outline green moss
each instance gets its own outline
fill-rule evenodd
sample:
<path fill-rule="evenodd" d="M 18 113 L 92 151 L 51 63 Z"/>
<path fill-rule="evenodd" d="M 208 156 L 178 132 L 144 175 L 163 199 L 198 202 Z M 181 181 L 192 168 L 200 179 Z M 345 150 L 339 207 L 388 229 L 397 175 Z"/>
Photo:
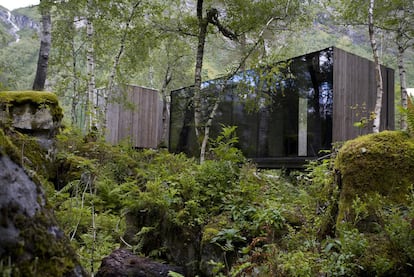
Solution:
<path fill-rule="evenodd" d="M 48 195 L 53 187 L 48 180 L 52 179 L 55 172 L 54 168 L 55 164 L 48 158 L 46 153 L 39 145 L 35 139 L 29 136 L 9 130 L 7 135 L 4 130 L 0 128 L 0 153 L 8 156 L 15 163 L 21 166 L 36 185 L 45 188 Z"/>
<path fill-rule="evenodd" d="M 9 106 L 15 104 L 22 104 L 29 103 L 34 104 L 37 106 L 46 105 L 48 106 L 55 121 L 60 121 L 63 117 L 62 109 L 59 105 L 58 99 L 56 94 L 50 92 L 30 91 L 0 91 L 0 105 L 4 105 Z"/>
<path fill-rule="evenodd" d="M 13 207 L 9 207 L 8 215 L 13 215 L 13 223 L 20 232 L 19 235 L 21 243 L 13 247 L 9 252 L 10 265 L 9 269 L 11 276 L 64 276 L 72 271 L 77 264 L 76 255 L 70 247 L 70 243 L 58 229 L 54 229 L 57 225 L 52 215 L 46 209 L 42 209 L 32 218 L 16 213 Z M 16 132 L 11 132 L 9 129 L 10 134 L 6 135 L 3 129 L 0 129 L 0 154 L 9 156 L 17 165 L 23 166 L 26 172 L 37 185 L 40 191 L 43 184 L 47 183 L 42 175 L 47 176 L 46 160 L 45 156 L 34 139 Z M 38 201 L 40 204 L 43 200 L 39 197 Z"/>
<path fill-rule="evenodd" d="M 221 229 L 230 228 L 233 224 L 230 219 L 230 215 L 226 213 L 222 213 L 212 218 L 211 219 L 207 225 L 203 227 L 202 234 L 202 239 L 201 244 L 204 245 L 209 244 L 212 239 L 217 236 Z"/>
<path fill-rule="evenodd" d="M 204 227 L 202 238 L 202 244 L 205 244 L 210 242 L 219 232 L 219 230 L 215 228 L 210 227 L 206 227 L 205 229 Z"/>
<path fill-rule="evenodd" d="M 20 246 L 14 248 L 10 254 L 14 262 L 14 269 L 13 276 L 64 276 L 72 271 L 77 264 L 76 259 L 76 255 L 69 246 L 69 241 L 61 234 L 54 235 L 48 228 L 57 226 L 50 214 L 46 214 L 45 209 L 41 212 L 38 212 L 32 219 L 22 215 L 16 215 L 15 220 L 16 227 L 21 230 L 20 235 L 22 242 Z M 25 258 L 22 258 L 22 253 Z"/>
<path fill-rule="evenodd" d="M 3 129 L 0 128 L 0 154 L 7 155 L 16 163 L 20 165 L 21 163 L 21 155 L 19 155 L 17 147 L 13 144 L 8 136 L 7 137 L 3 130 Z"/>
<path fill-rule="evenodd" d="M 386 201 L 390 201 L 390 203 L 404 203 L 409 189 L 410 185 L 414 183 L 414 174 L 411 173 L 414 166 L 414 141 L 409 137 L 407 133 L 394 131 L 386 131 L 376 134 L 371 134 L 346 142 L 340 150 L 335 161 L 335 168 L 340 172 L 342 179 L 342 186 L 339 205 L 339 214 L 337 222 L 353 220 L 357 214 L 355 211 L 355 199 L 360 198 L 362 204 L 372 202 L 366 207 L 369 218 L 372 208 L 370 205 L 376 202 L 371 200 L 376 199 L 376 195 L 385 196 Z"/>

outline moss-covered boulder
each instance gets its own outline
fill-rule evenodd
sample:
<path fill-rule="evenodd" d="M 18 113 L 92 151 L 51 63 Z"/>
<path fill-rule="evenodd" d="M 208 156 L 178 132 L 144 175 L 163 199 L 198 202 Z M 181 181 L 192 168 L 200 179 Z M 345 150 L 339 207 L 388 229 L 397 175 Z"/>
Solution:
<path fill-rule="evenodd" d="M 50 144 L 50 139 L 54 137 L 60 128 L 63 115 L 62 110 L 59 105 L 57 96 L 53 93 L 49 92 L 29 91 L 5 91 L 0 93 L 0 126 L 4 128 L 11 128 L 25 134 L 29 134 L 37 138 L 41 144 L 48 148 Z"/>
<path fill-rule="evenodd" d="M 347 142 L 343 146 L 340 150 L 335 161 L 335 168 L 341 173 L 341 188 L 337 224 L 344 222 L 349 222 L 355 224 L 362 231 L 367 231 L 373 226 L 371 223 L 375 222 L 375 205 L 399 204 L 403 204 L 407 201 L 406 197 L 411 185 L 414 184 L 414 141 L 407 133 L 396 131 L 386 131 L 376 134 L 371 134 L 363 136 Z"/>
<path fill-rule="evenodd" d="M 4 276 L 86 276 L 77 259 L 76 253 L 72 249 L 69 241 L 59 227 L 52 212 L 47 203 L 43 183 L 44 177 L 36 171 L 38 165 L 31 162 L 26 156 L 26 148 L 23 152 L 22 146 L 18 147 L 12 143 L 12 139 L 5 135 L 4 131 L 0 128 L 0 266 Z M 36 155 L 42 156 L 41 152 L 34 149 L 29 149 Z"/>

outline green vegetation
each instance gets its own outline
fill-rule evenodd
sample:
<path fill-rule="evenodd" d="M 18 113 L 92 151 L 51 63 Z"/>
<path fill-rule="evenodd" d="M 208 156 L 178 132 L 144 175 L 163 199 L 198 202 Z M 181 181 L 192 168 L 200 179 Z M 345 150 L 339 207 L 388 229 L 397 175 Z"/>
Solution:
<path fill-rule="evenodd" d="M 378 134 L 372 134 L 355 139 L 346 143 L 339 152 L 336 162 L 336 167 L 341 173 L 343 177 L 342 181 L 341 204 L 339 211 L 338 223 L 345 218 L 360 217 L 371 208 L 366 206 L 362 212 L 351 211 L 351 207 L 353 203 L 361 201 L 365 203 L 376 195 L 383 196 L 390 202 L 403 204 L 406 200 L 405 197 L 410 190 L 410 186 L 414 183 L 414 176 L 411 171 L 414 166 L 414 142 L 407 133 L 386 131 Z"/>
<path fill-rule="evenodd" d="M 58 228 L 58 224 L 54 218 L 54 216 L 48 209 L 44 209 L 44 199 L 39 192 L 37 200 L 41 209 L 39 209 L 33 217 L 29 217 L 18 211 L 19 207 L 11 206 L 5 207 L 1 210 L 2 226 L 6 228 L 14 224 L 15 230 L 20 230 L 19 234 L 19 244 L 11 249 L 2 256 L 0 260 L 0 271 L 3 276 L 36 276 L 40 275 L 55 276 L 64 276 L 71 273 L 77 265 L 75 264 L 77 257 L 76 253 L 68 247 L 68 241 Z M 26 173 L 32 180 L 35 184 L 36 188 L 34 193 L 45 190 L 51 195 L 54 193 L 53 185 L 47 180 L 54 171 L 50 158 L 34 139 L 30 136 L 24 135 L 7 128 L 0 128 L 0 156 L 7 155 L 15 163 L 23 167 Z M 9 218 L 13 222 L 8 222 Z M 15 182 L 10 184 L 17 185 Z"/>
<path fill-rule="evenodd" d="M 102 258 L 121 245 L 129 248 L 136 253 L 172 263 L 179 263 L 195 273 L 199 268 L 216 276 L 238 276 L 257 272 L 262 276 L 312 276 L 324 274 L 331 276 L 353 276 L 365 274 L 382 276 L 396 274 L 407 277 L 412 270 L 414 233 L 411 221 L 414 216 L 413 192 L 408 189 L 400 190 L 398 201 L 390 202 L 387 196 L 373 193 L 366 197 L 357 194 L 350 205 L 355 212 L 353 216 L 337 221 L 338 209 L 340 214 L 344 206 L 344 195 L 349 195 L 345 187 L 351 180 L 348 169 L 343 169 L 343 189 L 337 185 L 333 165 L 341 164 L 349 146 L 345 145 L 335 160 L 311 163 L 306 171 L 285 176 L 279 171 L 268 170 L 260 171 L 246 161 L 233 145 L 237 140 L 233 135 L 234 128 L 224 128 L 222 136 L 215 141 L 210 155 L 211 159 L 201 165 L 181 154 L 171 154 L 162 150 L 149 150 L 135 151 L 124 145 L 113 147 L 101 141 L 85 143 L 81 135 L 67 130 L 59 136 L 58 175 L 59 189 L 49 198 L 60 223 L 76 249 L 85 268 L 91 272 L 96 271 Z M 397 153 L 402 153 L 400 147 L 404 147 L 405 154 L 410 152 L 411 138 L 400 132 L 384 132 L 382 140 L 366 136 L 359 139 L 373 144 L 389 140 L 401 142 Z M 358 223 L 367 219 L 368 211 L 376 215 L 370 219 L 374 229 L 362 229 Z M 392 175 L 392 179 L 378 178 L 386 189 L 401 177 Z M 201 251 L 201 255 L 183 255 L 183 248 Z M 359 173 L 371 175 L 365 170 Z"/>
<path fill-rule="evenodd" d="M 164 150 L 134 150 L 127 144 L 112 146 L 102 141 L 89 142 L 79 133 L 66 128 L 58 137 L 56 156 L 46 155 L 33 139 L 10 130 L 0 132 L 1 149 L 26 168 L 38 184 L 43 184 L 48 196 L 48 206 L 53 208 L 59 222 L 85 269 L 90 272 L 96 272 L 102 259 L 120 246 L 126 247 L 138 254 L 184 266 L 195 275 L 199 270 L 214 276 L 238 276 L 256 273 L 262 276 L 313 276 L 317 275 L 340 276 L 374 275 L 379 276 L 409 276 L 414 260 L 414 231 L 412 225 L 414 214 L 413 182 L 408 171 L 414 150 L 412 138 L 403 132 L 387 132 L 366 136 L 347 142 L 331 160 L 311 163 L 304 172 L 295 172 L 287 176 L 276 170 L 259 170 L 249 163 L 234 146 L 237 142 L 233 127 L 224 127 L 222 134 L 214 141 L 206 161 L 202 164 L 181 154 L 171 154 Z M 44 248 L 43 242 L 49 239 L 41 235 L 40 222 L 47 219 L 38 218 L 33 222 L 19 221 L 22 227 L 30 226 L 24 236 L 35 237 L 39 244 L 26 246 L 39 252 L 39 263 L 35 268 L 25 267 L 29 272 L 47 270 L 46 260 L 61 246 Z M 56 270 L 66 271 L 73 267 L 71 260 L 52 260 Z M 11 270 L 4 259 L 0 267 Z"/>

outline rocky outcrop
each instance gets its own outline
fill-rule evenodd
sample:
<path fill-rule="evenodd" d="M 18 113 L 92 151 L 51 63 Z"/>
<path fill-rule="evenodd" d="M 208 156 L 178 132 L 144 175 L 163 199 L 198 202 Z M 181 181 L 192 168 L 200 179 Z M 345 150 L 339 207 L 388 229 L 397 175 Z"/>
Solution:
<path fill-rule="evenodd" d="M 139 277 L 166 277 L 170 276 L 168 272 L 174 272 L 179 274 L 184 275 L 184 269 L 181 267 L 164 264 L 153 261 L 147 258 L 140 257 L 133 254 L 129 251 L 124 249 L 119 249 L 114 251 L 107 257 L 103 259 L 101 266 L 95 277 L 126 277 L 130 276 Z"/>
<path fill-rule="evenodd" d="M 68 240 L 58 226 L 52 211 L 48 208 L 43 188 L 40 182 L 40 177 L 33 171 L 23 168 L 20 163 L 23 159 L 19 154 L 16 148 L 0 128 L 0 239 L 0 261 L 3 270 L 9 272 L 9 276 L 87 276 L 78 262 L 75 253 L 72 249 Z"/>
<path fill-rule="evenodd" d="M 3 21 L 6 25 L 11 27 L 10 24 L 10 20 L 14 24 L 20 29 L 26 29 L 24 28 L 32 29 L 38 31 L 40 30 L 40 26 L 39 22 L 36 21 L 23 14 L 13 11 L 8 11 L 4 9 L 0 9 L 0 21 Z M 11 13 L 9 16 L 9 12 Z"/>
<path fill-rule="evenodd" d="M 37 139 L 40 144 L 46 149 L 50 148 L 54 137 L 57 133 L 61 125 L 62 111 L 58 103 L 58 100 L 55 94 L 49 92 L 27 91 L 0 92 L 0 126 L 2 127 L 16 130 L 23 134 L 28 134 Z"/>
<path fill-rule="evenodd" d="M 5 28 L 6 32 L 10 34 L 15 40 L 11 40 L 9 37 L 2 42 L 9 44 L 20 41 L 20 37 L 19 32 L 21 30 L 32 30 L 35 32 L 40 32 L 40 27 L 39 22 L 36 21 L 23 14 L 22 14 L 17 11 L 9 11 L 0 7 L 0 22 Z"/>
<path fill-rule="evenodd" d="M 0 254 L 0 264 L 3 271 L 8 272 L 7 276 L 87 276 L 77 260 L 77 256 L 71 247 L 69 241 L 59 227 L 53 213 L 48 206 L 43 186 L 49 178 L 50 166 L 53 162 L 45 141 L 51 144 L 59 128 L 62 115 L 56 96 L 52 93 L 36 92 L 0 92 Z"/>
<path fill-rule="evenodd" d="M 35 32 L 39 32 L 40 30 L 40 26 L 39 22 L 36 21 L 29 17 L 18 12 L 12 12 L 12 19 L 15 24 L 21 29 L 31 29 L 37 31 Z"/>

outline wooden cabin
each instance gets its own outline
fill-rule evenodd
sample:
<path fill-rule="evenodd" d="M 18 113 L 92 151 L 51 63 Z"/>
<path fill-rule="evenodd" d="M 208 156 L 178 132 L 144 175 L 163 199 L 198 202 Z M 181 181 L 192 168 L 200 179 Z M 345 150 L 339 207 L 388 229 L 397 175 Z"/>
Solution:
<path fill-rule="evenodd" d="M 222 125 L 238 125 L 239 148 L 243 151 L 244 155 L 257 163 L 259 167 L 274 168 L 293 168 L 302 166 L 306 160 L 316 159 L 322 155 L 323 150 L 330 150 L 333 142 L 345 141 L 371 132 L 372 126 L 370 115 L 374 110 L 376 99 L 376 82 L 373 62 L 335 47 L 322 50 L 297 57 L 263 68 L 241 72 L 230 78 L 224 78 L 207 81 L 202 84 L 203 114 L 206 121 L 215 100 L 219 97 L 220 102 L 211 131 L 211 137 L 215 138 L 220 131 Z M 173 152 L 183 152 L 196 157 L 199 152 L 194 129 L 194 117 L 192 101 L 193 91 L 192 86 L 173 91 L 171 95 L 169 149 Z M 386 67 L 382 67 L 383 84 L 384 90 L 380 130 L 394 129 L 394 70 Z"/>
<path fill-rule="evenodd" d="M 161 142 L 162 136 L 162 100 L 157 90 L 133 85 L 123 86 L 117 95 L 112 97 L 109 101 L 106 116 L 107 128 L 106 135 L 106 139 L 109 143 L 118 144 L 122 141 L 127 140 L 136 148 L 157 148 Z"/>

